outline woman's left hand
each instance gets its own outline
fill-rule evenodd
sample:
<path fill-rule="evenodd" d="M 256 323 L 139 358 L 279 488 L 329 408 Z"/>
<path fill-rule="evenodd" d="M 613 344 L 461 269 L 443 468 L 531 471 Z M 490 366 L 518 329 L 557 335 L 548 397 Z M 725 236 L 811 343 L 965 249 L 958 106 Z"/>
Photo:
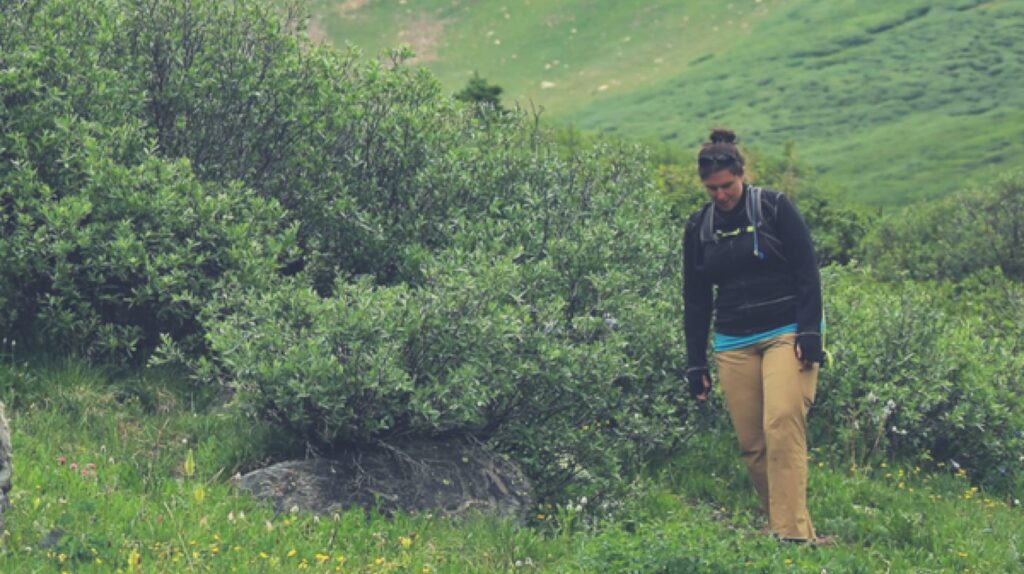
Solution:
<path fill-rule="evenodd" d="M 822 363 L 823 353 L 821 339 L 821 335 L 817 333 L 802 333 L 797 336 L 794 346 L 794 350 L 796 357 L 806 368 L 810 367 L 813 363 Z"/>

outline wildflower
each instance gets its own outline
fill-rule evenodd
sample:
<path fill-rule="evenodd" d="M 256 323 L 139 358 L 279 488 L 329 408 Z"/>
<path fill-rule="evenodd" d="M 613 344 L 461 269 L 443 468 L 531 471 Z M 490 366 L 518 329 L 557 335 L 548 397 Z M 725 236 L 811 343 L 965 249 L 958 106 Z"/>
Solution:
<path fill-rule="evenodd" d="M 294 557 L 297 555 L 297 551 L 296 549 L 292 549 L 287 553 L 287 557 L 292 558 L 290 557 Z"/>
<path fill-rule="evenodd" d="M 385 560 L 383 557 L 375 559 L 375 565 L 379 566 L 384 564 Z"/>
<path fill-rule="evenodd" d="M 64 466 L 62 465 L 66 464 L 66 457 L 64 456 L 60 456 L 58 459 L 58 465 L 60 466 Z"/>
<path fill-rule="evenodd" d="M 330 560 L 330 556 L 326 554 L 319 553 L 315 553 L 315 558 L 317 562 L 322 563 L 326 562 Z"/>
<path fill-rule="evenodd" d="M 426 565 L 425 564 L 421 570 L 421 574 L 430 574 L 431 570 L 429 566 Z"/>
<path fill-rule="evenodd" d="M 270 557 L 269 556 L 266 552 L 262 551 L 257 555 L 262 559 L 266 559 Z"/>
<path fill-rule="evenodd" d="M 69 467 L 71 471 L 76 472 L 78 471 L 78 467 L 77 463 L 73 462 L 72 462 Z"/>
<path fill-rule="evenodd" d="M 959 551 L 958 554 L 960 557 L 964 558 L 968 557 L 969 554 L 968 553 L 963 551 Z"/>
<path fill-rule="evenodd" d="M 399 542 L 402 548 L 406 549 L 410 548 L 412 544 L 412 540 L 409 538 L 402 536 L 399 537 Z"/>
<path fill-rule="evenodd" d="M 185 460 L 183 464 L 183 472 L 187 478 L 191 478 L 194 476 L 196 469 L 196 464 L 193 449 L 190 448 L 187 452 Z"/>
<path fill-rule="evenodd" d="M 128 561 L 128 571 L 133 572 L 137 571 L 137 567 L 141 564 L 141 555 L 137 548 L 132 548 L 128 556 L 127 563 Z"/>
<path fill-rule="evenodd" d="M 791 563 L 793 563 L 792 559 L 785 559 L 784 562 L 784 564 L 788 566 L 793 564 Z"/>
<path fill-rule="evenodd" d="M 196 502 L 201 504 L 205 498 L 205 490 L 203 486 L 199 484 L 194 491 L 194 495 Z"/>

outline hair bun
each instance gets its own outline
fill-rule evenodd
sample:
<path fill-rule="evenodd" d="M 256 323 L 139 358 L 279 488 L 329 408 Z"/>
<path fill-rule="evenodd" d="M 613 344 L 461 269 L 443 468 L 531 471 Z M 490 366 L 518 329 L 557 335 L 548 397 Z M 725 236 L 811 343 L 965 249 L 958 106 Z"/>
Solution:
<path fill-rule="evenodd" d="M 732 144 L 736 142 L 737 137 L 735 131 L 725 128 L 716 128 L 711 131 L 710 138 L 710 143 L 725 143 Z"/>

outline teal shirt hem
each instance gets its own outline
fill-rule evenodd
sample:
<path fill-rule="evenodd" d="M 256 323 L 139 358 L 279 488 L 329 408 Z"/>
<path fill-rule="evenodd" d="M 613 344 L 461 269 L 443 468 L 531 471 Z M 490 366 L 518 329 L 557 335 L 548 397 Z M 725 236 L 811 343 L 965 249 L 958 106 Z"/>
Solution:
<path fill-rule="evenodd" d="M 738 349 L 750 346 L 762 341 L 774 338 L 784 334 L 793 333 L 797 333 L 797 323 L 793 323 L 775 329 L 746 336 L 732 336 L 719 333 L 714 333 L 714 342 L 715 352 L 720 352 Z"/>

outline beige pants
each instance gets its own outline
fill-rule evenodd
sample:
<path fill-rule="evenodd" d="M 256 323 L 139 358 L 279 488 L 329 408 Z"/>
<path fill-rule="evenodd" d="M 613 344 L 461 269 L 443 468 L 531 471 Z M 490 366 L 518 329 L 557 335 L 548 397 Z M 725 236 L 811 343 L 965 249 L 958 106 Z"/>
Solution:
<path fill-rule="evenodd" d="M 806 416 L 814 400 L 818 375 L 818 364 L 805 369 L 794 355 L 795 334 L 786 334 L 745 348 L 715 353 L 720 382 L 737 436 L 741 454 L 760 498 L 762 507 L 768 516 L 770 530 L 781 538 L 810 540 L 817 537 L 806 506 L 807 469 Z"/>

